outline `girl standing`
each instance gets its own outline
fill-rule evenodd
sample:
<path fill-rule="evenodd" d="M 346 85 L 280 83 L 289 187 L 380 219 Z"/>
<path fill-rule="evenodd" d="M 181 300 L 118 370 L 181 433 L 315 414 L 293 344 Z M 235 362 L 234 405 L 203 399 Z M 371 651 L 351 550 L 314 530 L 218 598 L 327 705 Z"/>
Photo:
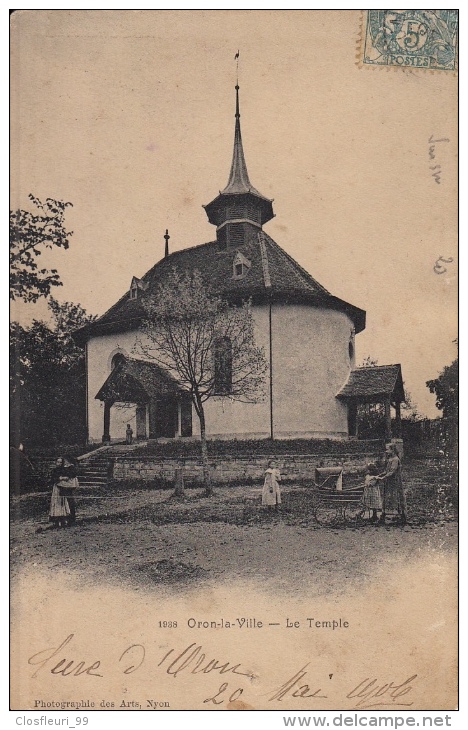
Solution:
<path fill-rule="evenodd" d="M 378 471 L 375 464 L 369 464 L 366 471 L 363 495 L 363 510 L 362 514 L 367 510 L 372 513 L 371 521 L 374 522 L 378 521 L 377 512 L 382 510 L 382 501 L 380 488 L 378 484 Z"/>
<path fill-rule="evenodd" d="M 281 481 L 281 475 L 276 462 L 272 460 L 268 463 L 268 467 L 265 472 L 265 477 L 262 495 L 262 504 L 269 507 L 274 506 L 278 511 L 278 507 L 281 503 L 281 494 L 279 486 L 279 482 Z"/>

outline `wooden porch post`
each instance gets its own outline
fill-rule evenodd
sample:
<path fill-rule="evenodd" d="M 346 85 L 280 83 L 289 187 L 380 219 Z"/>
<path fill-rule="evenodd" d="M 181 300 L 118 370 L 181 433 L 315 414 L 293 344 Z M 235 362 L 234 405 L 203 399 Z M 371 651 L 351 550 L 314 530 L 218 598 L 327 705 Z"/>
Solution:
<path fill-rule="evenodd" d="M 112 401 L 106 400 L 104 403 L 104 432 L 102 438 L 102 443 L 110 443 L 111 438 L 110 435 L 110 412 L 112 404 Z"/>
<path fill-rule="evenodd" d="M 356 438 L 358 435 L 358 429 L 357 406 L 357 401 L 354 399 L 350 399 L 348 403 L 348 436 Z"/>
<path fill-rule="evenodd" d="M 401 438 L 402 436 L 401 415 L 401 405 L 400 401 L 399 401 L 395 403 L 396 425 L 396 434 L 395 434 L 397 438 Z"/>
<path fill-rule="evenodd" d="M 385 413 L 385 431 L 386 439 L 391 441 L 392 436 L 391 423 L 391 419 L 390 398 L 386 397 L 384 401 Z"/>

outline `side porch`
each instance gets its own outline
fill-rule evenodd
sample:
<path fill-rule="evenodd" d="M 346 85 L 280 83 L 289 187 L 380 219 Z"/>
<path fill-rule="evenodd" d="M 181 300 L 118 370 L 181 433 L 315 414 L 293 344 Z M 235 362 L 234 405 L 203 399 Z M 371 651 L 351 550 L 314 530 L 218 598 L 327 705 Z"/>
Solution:
<path fill-rule="evenodd" d="M 111 408 L 134 406 L 135 422 L 134 436 L 138 439 L 177 438 L 192 436 L 192 404 L 190 395 L 181 389 L 176 381 L 165 371 L 154 363 L 122 356 L 96 395 L 96 399 L 104 403 L 102 443 L 110 443 L 112 439 L 111 428 Z"/>
<path fill-rule="evenodd" d="M 401 403 L 405 402 L 405 396 L 401 368 L 400 364 L 392 365 L 363 367 L 353 370 L 346 384 L 336 397 L 346 402 L 348 407 L 348 437 L 357 439 L 359 435 L 359 423 L 358 410 L 360 405 L 367 404 L 382 404 L 384 409 L 385 429 L 385 437 L 387 441 L 393 438 L 400 439 L 402 434 L 401 419 Z M 395 413 L 394 428 L 392 428 L 392 407 Z"/>

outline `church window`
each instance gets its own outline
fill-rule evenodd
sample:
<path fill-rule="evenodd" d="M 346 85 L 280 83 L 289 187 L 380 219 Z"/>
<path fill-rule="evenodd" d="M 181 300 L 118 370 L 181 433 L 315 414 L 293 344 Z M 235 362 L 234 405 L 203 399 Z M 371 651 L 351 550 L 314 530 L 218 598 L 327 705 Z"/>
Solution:
<path fill-rule="evenodd" d="M 130 289 L 130 299 L 137 299 L 138 295 L 138 288 L 135 286 Z"/>
<path fill-rule="evenodd" d="M 350 340 L 349 343 L 348 348 L 349 356 L 350 360 L 352 360 L 354 356 L 354 345 L 352 340 Z"/>
<path fill-rule="evenodd" d="M 215 341 L 214 350 L 214 379 L 215 393 L 219 395 L 226 395 L 232 392 L 232 345 L 231 340 L 227 337 L 220 337 Z"/>
<path fill-rule="evenodd" d="M 122 363 L 125 362 L 125 357 L 122 353 L 118 353 L 113 356 L 111 363 L 111 370 L 113 370 Z"/>

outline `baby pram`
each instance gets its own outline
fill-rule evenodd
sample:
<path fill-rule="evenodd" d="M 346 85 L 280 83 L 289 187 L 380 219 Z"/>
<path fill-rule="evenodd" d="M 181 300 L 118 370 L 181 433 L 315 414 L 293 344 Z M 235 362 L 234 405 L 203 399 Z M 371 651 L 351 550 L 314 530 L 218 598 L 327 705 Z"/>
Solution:
<path fill-rule="evenodd" d="M 317 467 L 315 471 L 315 478 L 314 485 L 316 489 L 315 494 L 316 499 L 315 504 L 315 519 L 320 523 L 327 521 L 327 516 L 330 520 L 330 512 L 332 512 L 331 521 L 347 521 L 347 513 L 359 508 L 362 502 L 364 486 L 355 486 L 343 487 L 343 467 Z"/>

